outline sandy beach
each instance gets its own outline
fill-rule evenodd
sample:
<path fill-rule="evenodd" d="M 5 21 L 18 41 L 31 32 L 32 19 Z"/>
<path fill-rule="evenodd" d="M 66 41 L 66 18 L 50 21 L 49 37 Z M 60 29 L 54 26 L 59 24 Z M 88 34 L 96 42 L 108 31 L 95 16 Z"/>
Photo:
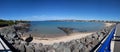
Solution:
<path fill-rule="evenodd" d="M 105 27 L 108 27 L 114 24 L 115 23 L 105 23 Z"/>
<path fill-rule="evenodd" d="M 65 36 L 52 38 L 46 38 L 36 37 L 32 37 L 34 38 L 32 42 L 35 43 L 42 43 L 46 45 L 49 44 L 57 43 L 62 42 L 68 42 L 72 40 L 79 39 L 87 36 L 95 32 L 91 32 L 89 33 L 73 33 L 68 36 L 67 35 Z M 23 37 L 24 40 L 26 37 Z"/>
<path fill-rule="evenodd" d="M 73 33 L 68 36 L 67 35 L 65 36 L 52 38 L 48 38 L 36 37 L 33 36 L 33 40 L 32 43 L 43 43 L 44 45 L 48 45 L 61 42 L 68 42 L 72 40 L 79 39 L 83 38 L 92 34 L 96 32 L 87 32 L 85 33 Z M 105 27 L 109 27 L 110 26 L 114 24 L 112 23 L 105 23 Z M 25 39 L 27 37 L 25 36 L 21 38 Z"/>

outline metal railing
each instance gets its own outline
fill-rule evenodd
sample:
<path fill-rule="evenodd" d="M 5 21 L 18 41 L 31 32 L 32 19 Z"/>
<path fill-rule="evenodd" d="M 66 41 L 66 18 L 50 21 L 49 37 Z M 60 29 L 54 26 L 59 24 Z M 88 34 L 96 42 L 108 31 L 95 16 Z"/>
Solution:
<path fill-rule="evenodd" d="M 0 52 L 12 52 L 8 46 L 4 43 L 4 42 L 0 37 Z"/>
<path fill-rule="evenodd" d="M 2 37 L 0 33 L 0 35 L 0 52 L 17 52 L 17 50 L 9 43 L 8 42 L 6 39 L 4 39 L 3 35 Z"/>
<path fill-rule="evenodd" d="M 116 28 L 116 26 L 115 26 L 110 33 L 106 39 L 97 50 L 97 52 L 111 52 L 110 47 L 111 41 L 114 36 Z"/>

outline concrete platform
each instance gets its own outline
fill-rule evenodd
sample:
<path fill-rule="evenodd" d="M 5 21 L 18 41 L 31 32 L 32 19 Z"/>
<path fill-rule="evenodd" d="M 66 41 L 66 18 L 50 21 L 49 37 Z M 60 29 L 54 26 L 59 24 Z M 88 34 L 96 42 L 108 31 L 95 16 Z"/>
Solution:
<path fill-rule="evenodd" d="M 115 38 L 114 41 L 114 51 L 112 52 L 120 52 L 120 25 L 119 23 L 116 27 L 116 35 L 113 37 Z"/>

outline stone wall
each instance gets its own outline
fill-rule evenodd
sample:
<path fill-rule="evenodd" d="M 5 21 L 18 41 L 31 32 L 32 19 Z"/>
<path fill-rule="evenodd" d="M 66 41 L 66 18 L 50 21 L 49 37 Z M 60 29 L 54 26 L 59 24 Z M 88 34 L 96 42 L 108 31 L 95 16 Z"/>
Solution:
<path fill-rule="evenodd" d="M 94 49 L 98 43 L 106 36 L 107 36 L 110 31 L 113 27 L 115 25 L 108 27 L 107 27 L 102 30 L 90 35 L 91 36 L 88 36 L 84 38 L 80 39 L 72 40 L 69 42 L 65 42 L 55 43 L 52 45 L 43 45 L 42 43 L 36 44 L 38 43 L 31 43 L 27 44 L 21 37 L 21 33 L 22 34 L 20 31 L 16 31 L 14 27 L 15 26 L 6 27 L 0 30 L 1 35 L 0 33 L 0 35 L 6 39 L 15 49 L 15 52 L 88 52 L 93 51 L 93 47 Z"/>

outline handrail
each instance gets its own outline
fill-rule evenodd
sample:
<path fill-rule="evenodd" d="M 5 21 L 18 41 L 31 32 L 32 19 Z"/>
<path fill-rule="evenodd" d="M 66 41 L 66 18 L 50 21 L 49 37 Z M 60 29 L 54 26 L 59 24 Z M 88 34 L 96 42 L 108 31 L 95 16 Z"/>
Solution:
<path fill-rule="evenodd" d="M 10 49 L 0 37 L 0 47 L 1 45 L 0 49 L 1 47 L 0 52 L 5 52 L 12 51 Z"/>
<path fill-rule="evenodd" d="M 8 42 L 6 39 L 4 39 L 3 35 L 2 37 L 0 33 L 0 37 L 2 41 L 6 44 L 6 47 L 7 45 L 9 49 L 4 50 L 0 50 L 0 52 L 3 51 L 1 52 L 5 51 L 8 52 L 12 51 L 13 52 L 17 52 L 17 50 L 9 43 Z"/>
<path fill-rule="evenodd" d="M 112 30 L 108 37 L 107 38 L 103 43 L 98 49 L 97 52 L 110 52 L 110 45 L 111 41 L 114 36 L 115 31 L 116 29 L 116 25 Z"/>

